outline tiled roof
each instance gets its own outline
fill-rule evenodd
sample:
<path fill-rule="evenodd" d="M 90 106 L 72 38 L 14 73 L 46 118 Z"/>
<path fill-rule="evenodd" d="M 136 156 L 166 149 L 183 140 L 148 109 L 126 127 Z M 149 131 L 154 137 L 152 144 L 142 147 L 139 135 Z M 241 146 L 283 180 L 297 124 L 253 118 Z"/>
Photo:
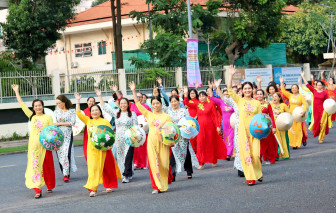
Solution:
<path fill-rule="evenodd" d="M 89 24 L 104 22 L 112 20 L 111 15 L 111 7 L 110 1 L 106 2 L 91 8 L 87 10 L 77 14 L 74 19 L 69 25 L 70 27 Z M 148 10 L 148 5 L 146 4 L 146 0 L 121 0 L 122 8 L 121 7 L 122 18 L 129 18 L 129 15 L 131 11 L 135 10 L 139 12 L 144 12 Z M 284 10 L 285 13 L 291 13 L 296 11 L 298 7 L 290 6 L 285 9 Z M 205 5 L 205 3 L 209 0 L 191 0 L 192 5 L 193 4 L 201 4 Z"/>

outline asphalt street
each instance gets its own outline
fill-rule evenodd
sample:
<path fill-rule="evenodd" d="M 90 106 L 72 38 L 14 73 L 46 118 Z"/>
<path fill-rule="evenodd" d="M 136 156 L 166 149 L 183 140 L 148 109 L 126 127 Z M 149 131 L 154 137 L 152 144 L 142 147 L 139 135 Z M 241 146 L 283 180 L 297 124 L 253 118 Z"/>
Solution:
<path fill-rule="evenodd" d="M 217 168 L 213 168 L 208 164 L 204 170 L 194 170 L 193 179 L 188 180 L 185 173 L 180 173 L 167 192 L 152 196 L 148 170 L 136 170 L 132 182 L 125 184 L 120 182 L 119 188 L 108 194 L 101 191 L 105 190 L 101 184 L 98 190 L 98 195 L 93 198 L 89 198 L 89 192 L 83 187 L 87 179 L 87 171 L 86 164 L 81 147 L 75 148 L 75 153 L 78 172 L 71 174 L 71 179 L 69 183 L 63 183 L 62 177 L 56 157 L 54 155 L 56 174 L 56 187 L 52 194 L 47 194 L 44 186 L 43 191 L 43 197 L 38 200 L 33 199 L 34 191 L 26 188 L 24 176 L 26 165 L 26 153 L 0 156 L 0 212 L 111 212 L 191 212 L 306 212 L 336 212 L 336 130 L 335 127 L 327 137 L 324 144 L 318 144 L 317 139 L 310 136 L 306 147 L 291 151 L 291 160 L 282 160 L 273 165 L 263 165 L 264 182 L 253 186 L 247 186 L 244 178 L 237 177 L 237 171 L 233 169 L 233 161 L 220 161 Z"/>

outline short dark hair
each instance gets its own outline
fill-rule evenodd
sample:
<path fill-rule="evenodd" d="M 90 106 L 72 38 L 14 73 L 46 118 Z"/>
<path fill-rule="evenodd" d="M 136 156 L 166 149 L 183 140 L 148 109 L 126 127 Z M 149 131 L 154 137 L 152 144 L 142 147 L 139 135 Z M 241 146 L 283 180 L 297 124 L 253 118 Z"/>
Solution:
<path fill-rule="evenodd" d="M 151 99 L 151 105 L 153 101 L 153 100 L 157 100 L 158 101 L 162 104 L 162 102 L 161 97 L 157 96 L 153 96 Z"/>
<path fill-rule="evenodd" d="M 96 104 L 95 104 L 91 106 L 90 109 L 90 114 L 93 114 L 91 112 L 93 107 L 96 107 L 94 106 L 98 107 L 99 110 L 101 114 L 101 116 L 99 117 L 104 118 L 103 115 L 102 111 L 100 106 Z M 90 115 L 90 119 L 93 119 L 92 116 L 93 115 Z"/>
<path fill-rule="evenodd" d="M 88 97 L 87 102 L 92 98 L 92 100 L 93 98 L 95 103 L 96 101 L 94 97 Z"/>
<path fill-rule="evenodd" d="M 177 95 L 173 95 L 171 96 L 170 96 L 169 100 L 171 103 L 172 99 L 178 100 L 176 101 L 179 101 L 179 97 Z"/>
<path fill-rule="evenodd" d="M 62 102 L 66 104 L 65 105 L 66 109 L 70 109 L 72 106 L 72 104 L 70 100 L 64 95 L 58 95 L 56 99 L 57 99 Z"/>
<path fill-rule="evenodd" d="M 278 92 L 278 89 L 276 85 L 271 84 L 267 86 L 269 87 L 266 88 L 266 91 L 269 95 L 270 92 L 269 91 L 270 87 L 273 87 L 275 90 L 275 92 Z"/>

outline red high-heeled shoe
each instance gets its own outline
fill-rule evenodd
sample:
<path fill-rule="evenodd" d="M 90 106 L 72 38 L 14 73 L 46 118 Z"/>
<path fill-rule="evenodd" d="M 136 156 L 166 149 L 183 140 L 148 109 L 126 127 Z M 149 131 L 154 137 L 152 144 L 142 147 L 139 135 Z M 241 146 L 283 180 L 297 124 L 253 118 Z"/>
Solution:
<path fill-rule="evenodd" d="M 255 180 L 246 180 L 246 181 L 249 187 L 250 186 L 255 185 Z"/>

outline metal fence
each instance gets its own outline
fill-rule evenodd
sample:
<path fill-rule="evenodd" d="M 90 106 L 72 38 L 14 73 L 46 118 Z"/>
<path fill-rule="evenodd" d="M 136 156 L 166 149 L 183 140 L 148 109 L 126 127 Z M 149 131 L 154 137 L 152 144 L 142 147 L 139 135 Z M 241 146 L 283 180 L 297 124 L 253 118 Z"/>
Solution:
<path fill-rule="evenodd" d="M 15 94 L 11 87 L 12 84 L 18 84 L 20 89 L 20 94 L 24 101 L 31 101 L 37 98 L 40 98 L 44 100 L 50 100 L 54 98 L 52 94 L 52 87 L 51 76 L 47 75 L 46 71 L 22 71 L 18 72 L 0 72 L 0 103 L 8 103 L 15 102 L 16 100 Z"/>
<path fill-rule="evenodd" d="M 73 71 L 69 76 L 64 74 L 60 74 L 60 78 L 61 92 L 62 94 L 66 94 L 69 98 L 74 98 L 73 94 L 76 92 L 81 93 L 82 97 L 90 97 L 95 95 L 94 88 L 98 88 L 102 91 L 103 95 L 107 95 L 110 90 L 111 92 L 111 86 L 115 84 L 118 85 L 118 74 L 115 70 L 99 71 L 86 71 L 80 70 L 82 71 Z"/>
<path fill-rule="evenodd" d="M 213 82 L 215 78 L 216 79 L 222 79 L 222 84 L 220 85 L 224 85 L 225 80 L 224 71 L 224 67 L 220 66 L 222 67 L 213 67 L 212 69 L 208 67 L 202 67 L 200 68 L 201 80 L 202 78 L 203 87 L 201 88 L 205 88 L 208 87 L 208 81 Z M 184 68 L 183 69 L 183 84 L 184 86 L 188 85 L 187 78 L 187 71 L 186 67 Z"/>
<path fill-rule="evenodd" d="M 333 71 L 331 68 L 311 68 L 310 71 L 312 75 L 313 75 L 315 80 L 320 80 L 321 78 L 321 71 L 324 71 L 323 78 L 327 80 L 328 79 L 331 77 L 335 78 L 336 76 L 334 76 Z"/>
<path fill-rule="evenodd" d="M 153 68 L 149 69 L 129 69 L 125 70 L 126 80 L 126 84 L 127 84 L 132 81 L 134 81 L 135 82 L 137 86 L 137 90 L 143 93 L 152 93 L 153 86 L 156 85 L 158 86 L 156 82 L 156 78 L 157 76 L 161 76 L 163 75 L 162 79 L 163 81 L 163 85 L 165 89 L 175 88 L 176 86 L 176 68 Z M 127 90 L 127 94 L 131 94 L 131 92 L 128 87 Z"/>

